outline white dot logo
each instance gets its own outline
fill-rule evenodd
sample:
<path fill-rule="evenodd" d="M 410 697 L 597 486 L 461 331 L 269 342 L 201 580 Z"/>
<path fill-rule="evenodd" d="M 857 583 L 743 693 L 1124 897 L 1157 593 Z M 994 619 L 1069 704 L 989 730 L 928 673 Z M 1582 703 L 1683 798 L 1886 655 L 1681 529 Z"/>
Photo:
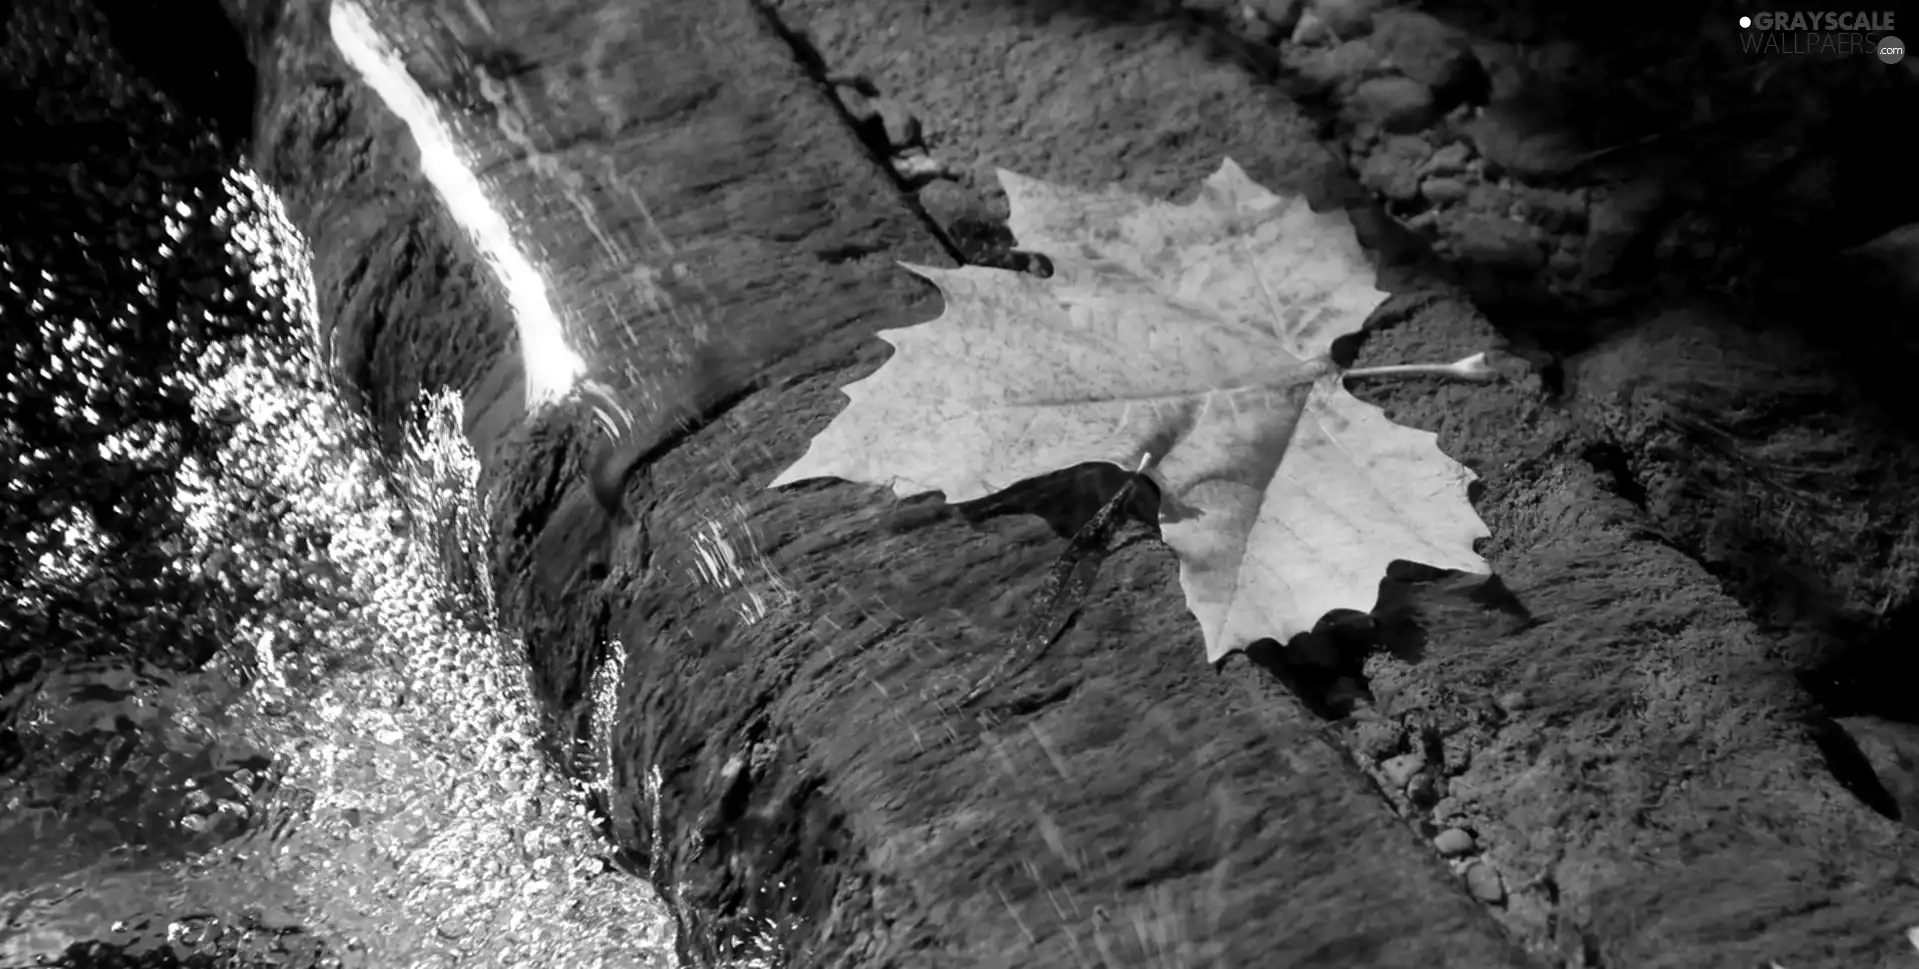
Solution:
<path fill-rule="evenodd" d="M 1741 16 L 1738 21 L 1740 28 L 1750 28 L 1753 20 L 1748 16 Z"/>

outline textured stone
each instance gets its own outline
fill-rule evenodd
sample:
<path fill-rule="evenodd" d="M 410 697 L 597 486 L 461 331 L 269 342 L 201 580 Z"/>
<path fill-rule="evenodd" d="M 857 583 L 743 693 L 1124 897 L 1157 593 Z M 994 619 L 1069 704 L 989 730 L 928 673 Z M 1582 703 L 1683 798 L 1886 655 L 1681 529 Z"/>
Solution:
<path fill-rule="evenodd" d="M 1387 781 L 1389 787 L 1395 791 L 1403 791 L 1411 779 L 1426 767 L 1426 759 L 1422 754 L 1408 753 L 1389 758 L 1381 766 L 1381 770 Z"/>
<path fill-rule="evenodd" d="M 1470 833 L 1458 828 L 1450 828 L 1441 832 L 1433 839 L 1433 846 L 1442 856 L 1455 857 L 1470 854 L 1476 847 L 1474 838 Z"/>
<path fill-rule="evenodd" d="M 1376 14 L 1372 42 L 1388 65 L 1430 89 L 1443 108 L 1484 90 L 1487 76 L 1473 54 L 1471 43 L 1466 34 L 1427 13 L 1408 9 L 1393 9 Z"/>
<path fill-rule="evenodd" d="M 1405 77 L 1378 77 L 1359 83 L 1348 105 L 1357 119 L 1373 122 L 1386 131 L 1396 133 L 1414 132 L 1425 128 L 1435 120 L 1437 112 L 1431 91 L 1423 84 Z"/>
<path fill-rule="evenodd" d="M 1469 892 L 1478 900 L 1490 904 L 1497 904 L 1505 900 L 1505 886 L 1499 872 L 1488 863 L 1481 861 L 1470 863 L 1465 871 L 1464 876 Z"/>
<path fill-rule="evenodd" d="M 742 3 L 725 2 L 692 26 L 668 3 L 621 7 L 646 29 L 616 45 L 636 121 L 617 145 L 554 105 L 553 133 L 643 172 L 666 234 L 714 294 L 713 317 L 744 333 L 746 370 L 714 418 L 643 464 L 633 488 L 645 526 L 610 540 L 571 480 L 566 429 L 510 440 L 512 369 L 462 361 L 501 496 L 502 603 L 537 643 L 535 683 L 562 710 L 603 641 L 628 643 L 615 838 L 637 860 L 653 846 L 644 768 L 663 765 L 662 868 L 695 930 L 779 918 L 817 958 L 964 965 L 1072 964 L 1058 901 L 1153 912 L 1170 872 L 1228 871 L 1235 904 L 1180 929 L 1227 965 L 1309 964 L 1316 953 L 1357 951 L 1376 966 L 1529 966 L 1493 915 L 1474 908 L 1288 691 L 1245 656 L 1200 671 L 1174 568 L 1149 542 L 1112 556 L 1076 623 L 1027 678 L 1043 699 L 1001 720 L 956 716 L 921 701 L 999 649 L 1030 583 L 1056 559 L 1074 502 L 1020 504 L 982 517 L 833 485 L 768 496 L 760 486 L 843 404 L 837 388 L 884 356 L 872 331 L 926 320 L 938 310 L 889 260 L 940 261 L 890 186 Z M 1857 534 L 1905 535 L 1888 510 L 1910 508 L 1898 443 L 1863 436 L 1865 421 L 1838 392 L 1805 402 L 1810 358 L 1715 342 L 1740 327 L 1684 316 L 1693 330 L 1642 325 L 1569 361 L 1563 396 L 1524 380 L 1468 388 L 1425 381 L 1355 388 L 1480 472 L 1500 596 L 1475 598 L 1448 580 L 1386 583 L 1418 610 L 1425 660 L 1370 670 L 1420 710 L 1478 717 L 1488 697 L 1519 695 L 1451 792 L 1456 809 L 1521 872 L 1548 872 L 1575 843 L 1589 864 L 1561 883 L 1560 923 L 1589 931 L 1614 964 L 1871 964 L 1919 901 L 1903 871 L 1909 833 L 1841 797 L 1803 728 L 1807 696 L 1728 588 L 1782 584 L 1733 551 L 1815 540 L 1824 551 L 1791 572 L 1820 578 L 1817 598 L 1865 611 L 1895 593 L 1882 576 L 1913 574 L 1905 540 L 1858 543 Z M 1047 180 L 1180 196 L 1231 153 L 1262 183 L 1298 187 L 1329 212 L 1356 197 L 1297 106 L 1209 61 L 1175 26 L 1044 16 L 1028 6 L 786 0 L 779 8 L 817 22 L 832 63 L 873 56 L 883 89 L 916 103 L 971 172 L 1003 167 Z M 446 365 L 445 341 L 480 324 L 491 339 L 512 339 L 497 306 L 457 289 L 460 246 L 420 195 L 392 121 L 364 110 L 315 31 L 305 60 L 275 63 L 258 159 L 314 242 L 323 310 L 389 374 Z M 737 508 L 794 598 L 756 623 L 684 576 L 714 508 Z M 1471 308 L 1442 297 L 1367 333 L 1361 364 L 1454 359 L 1505 339 Z M 1828 442 L 1818 454 L 1853 532 L 1725 489 L 1786 440 Z M 502 161 L 502 190 L 555 221 L 529 227 L 553 248 L 557 279 L 617 279 L 563 201 Z M 560 62 L 589 46 L 572 12 L 526 10 L 533 60 Z M 1715 420 L 1746 422 L 1687 451 L 1677 403 L 1704 398 Z M 779 749 L 725 793 L 715 787 L 731 752 L 765 742 Z M 1394 289 L 1447 291 L 1448 282 L 1409 268 Z M 1627 455 L 1618 474 L 1590 455 L 1601 440 Z M 622 338 L 672 331 L 644 313 Z M 616 229 L 646 239 L 639 212 L 623 212 Z M 1513 933 L 1542 951 L 1559 941 L 1520 926 Z M 1828 888 L 1835 863 L 1855 881 L 1841 896 Z M 996 186 L 969 184 L 1004 215 Z"/>

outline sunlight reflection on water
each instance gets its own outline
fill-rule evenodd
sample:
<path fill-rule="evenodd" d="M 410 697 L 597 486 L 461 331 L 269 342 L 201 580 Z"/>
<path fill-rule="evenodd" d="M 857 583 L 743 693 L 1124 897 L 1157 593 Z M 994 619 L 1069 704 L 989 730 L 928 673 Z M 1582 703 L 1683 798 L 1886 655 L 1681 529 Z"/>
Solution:
<path fill-rule="evenodd" d="M 796 594 L 767 563 L 744 507 L 736 503 L 723 514 L 706 518 L 691 536 L 692 575 L 729 601 L 734 612 L 748 625 L 762 621 L 774 611 L 796 601 Z"/>
<path fill-rule="evenodd" d="M 479 249 L 482 259 L 498 275 L 510 302 L 519 338 L 526 383 L 526 404 L 529 411 L 560 400 L 585 370 L 584 361 L 568 346 L 562 324 L 548 296 L 546 280 L 514 240 L 511 227 L 472 168 L 454 132 L 429 97 L 407 71 L 397 51 L 375 27 L 367 12 L 360 5 L 342 0 L 332 5 L 329 22 L 335 44 L 361 77 L 406 124 L 419 148 L 422 170 Z"/>
<path fill-rule="evenodd" d="M 106 746 L 119 787 L 111 804 L 88 793 L 82 806 L 50 770 L 0 777 L 0 854 L 17 862 L 0 870 L 0 966 L 24 965 L 88 938 L 188 954 L 239 935 L 286 966 L 664 967 L 673 964 L 671 921 L 650 888 L 614 865 L 602 832 L 616 766 L 640 772 L 659 859 L 662 779 L 658 765 L 616 764 L 612 727 L 627 645 L 614 641 L 589 683 L 588 732 L 563 766 L 548 761 L 521 640 L 498 626 L 478 462 L 462 432 L 463 402 L 449 391 L 429 395 L 409 436 L 395 496 L 372 456 L 328 429 L 320 415 L 339 412 L 323 362 L 334 356 L 314 313 L 307 253 L 274 201 L 266 225 L 233 224 L 235 243 L 266 251 L 255 272 L 264 289 L 283 288 L 308 329 L 310 384 L 282 385 L 261 344 L 194 394 L 196 414 L 249 413 L 220 462 L 245 469 L 286 506 L 281 517 L 308 523 L 329 536 L 312 558 L 343 585 L 343 607 L 323 617 L 249 625 L 213 664 L 194 672 L 75 666 L 38 680 L 21 707 L 21 728 Z M 503 286 L 519 339 L 529 413 L 577 392 L 621 435 L 636 423 L 614 390 L 584 377 L 589 364 L 573 348 L 549 284 L 473 166 L 457 132 L 409 74 L 362 5 L 336 0 L 328 23 L 342 54 L 418 142 L 422 170 Z M 683 563 L 746 623 L 758 623 L 796 598 L 766 562 L 745 506 L 712 509 L 688 538 Z M 239 501 L 225 478 L 188 469 L 181 480 L 183 511 L 198 544 L 181 555 L 188 568 L 230 555 L 220 542 Z M 705 317 L 666 296 L 659 270 L 635 264 L 626 272 L 638 308 L 669 313 L 698 342 L 707 338 Z M 85 353 L 88 321 L 72 320 L 74 351 Z M 232 173 L 251 193 L 272 198 L 249 172 Z M 306 929 L 304 950 L 272 926 Z M 547 164 L 544 174 L 564 182 L 579 176 Z M 698 286 L 675 262 L 674 281 Z M 83 545 L 88 522 L 71 523 Z"/>
<path fill-rule="evenodd" d="M 14 862 L 0 873 L 0 965 L 23 965 L 87 938 L 185 954 L 217 937 L 260 935 L 287 966 L 671 966 L 671 923 L 647 886 L 612 867 L 595 822 L 612 766 L 604 728 L 584 752 L 592 777 L 570 778 L 540 755 L 540 727 L 518 639 L 494 626 L 484 509 L 477 502 L 478 462 L 460 431 L 461 400 L 447 391 L 430 397 L 412 436 L 397 496 L 384 485 L 372 456 L 329 431 L 323 416 L 341 403 L 315 393 L 326 381 L 288 387 L 257 347 L 195 392 L 195 410 L 209 418 L 237 404 L 249 414 L 221 455 L 221 467 L 241 469 L 282 500 L 281 520 L 315 522 L 330 537 L 318 554 L 341 579 L 347 608 L 294 623 L 243 628 L 230 656 L 257 654 L 261 676 L 243 676 L 229 655 L 194 673 L 116 666 L 67 668 L 36 681 L 19 709 L 18 727 L 49 737 L 107 744 L 111 796 L 81 793 L 50 767 L 0 779 L 0 849 Z M 182 561 L 216 558 L 239 497 L 186 468 L 180 486 L 195 544 Z M 277 211 L 278 233 L 253 233 L 272 252 L 271 271 L 293 276 L 296 303 L 317 338 L 305 254 Z M 595 682 L 595 723 L 609 722 L 620 670 L 617 655 Z M 483 570 L 456 582 L 437 558 L 450 543 Z M 312 934 L 305 956 L 258 926 L 302 926 Z M 319 340 L 310 339 L 304 366 L 319 374 Z M 246 172 L 233 177 L 265 192 Z"/>

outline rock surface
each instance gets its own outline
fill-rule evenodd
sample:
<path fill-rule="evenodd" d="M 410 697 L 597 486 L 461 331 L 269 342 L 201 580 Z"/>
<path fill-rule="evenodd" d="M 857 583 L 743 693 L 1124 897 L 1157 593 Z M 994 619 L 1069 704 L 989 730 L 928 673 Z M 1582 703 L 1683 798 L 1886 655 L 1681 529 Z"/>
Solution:
<path fill-rule="evenodd" d="M 1035 697 L 1000 714 L 962 714 L 941 702 L 995 659 L 1088 498 L 1109 484 L 1072 474 L 987 508 L 960 510 L 831 483 L 768 493 L 766 482 L 842 404 L 839 389 L 882 359 L 873 331 L 928 319 L 937 308 L 894 260 L 940 264 L 935 238 L 844 124 L 828 93 L 749 3 L 636 5 L 493 10 L 515 25 L 516 82 L 459 128 L 541 256 L 558 307 L 579 323 L 597 375 L 633 403 L 643 450 L 625 492 L 632 524 L 613 529 L 579 485 L 584 416 L 568 408 L 525 417 L 510 317 L 426 183 L 401 124 L 330 51 L 318 3 L 234 2 L 266 69 L 258 162 L 311 240 L 318 294 L 374 415 L 391 431 L 414 387 L 443 383 L 467 388 L 471 435 L 493 485 L 501 613 L 525 635 L 561 750 L 588 732 L 586 688 L 611 649 L 623 659 L 622 698 L 612 717 L 612 830 L 632 871 L 652 872 L 682 924 L 681 948 L 703 965 L 767 932 L 798 963 L 848 965 L 1058 965 L 1093 947 L 1138 962 L 1150 938 L 1179 938 L 1221 963 L 1524 966 L 1518 947 L 1451 885 L 1450 872 L 1395 817 L 1298 702 L 1250 663 L 1208 672 L 1164 550 L 1146 541 L 1117 552 L 1078 622 L 1013 692 Z M 483 37 L 484 24 L 425 24 L 402 6 L 374 6 L 382 31 L 428 44 L 443 30 Z M 642 294 L 625 288 L 636 265 L 656 268 Z M 1188 181 L 1197 152 L 1166 173 L 1168 187 Z M 715 577 L 711 563 L 729 557 L 744 568 Z"/>
<path fill-rule="evenodd" d="M 1504 881 L 1498 919 L 1546 964 L 1895 966 L 1910 953 L 1888 928 L 1918 903 L 1909 875 L 1919 844 L 1862 796 L 1858 773 L 1832 760 L 1817 724 L 1832 708 L 1821 669 L 1852 655 L 1833 634 L 1792 627 L 1814 596 L 1844 608 L 1839 629 L 1878 629 L 1912 593 L 1904 577 L 1919 547 L 1903 508 L 1918 487 L 1912 441 L 1865 398 L 1843 399 L 1852 365 L 1791 335 L 1804 324 L 1785 314 L 1745 311 L 1702 296 L 1661 310 L 1591 317 L 1612 284 L 1643 278 L 1671 210 L 1659 197 L 1684 185 L 1655 168 L 1615 167 L 1598 184 L 1533 184 L 1492 174 L 1470 135 L 1444 119 L 1417 135 L 1434 149 L 1418 168 L 1449 207 L 1426 218 L 1396 207 L 1401 188 L 1367 163 L 1376 153 L 1420 155 L 1360 129 L 1326 144 L 1331 166 L 1300 149 L 1310 122 L 1302 106 L 1274 99 L 1232 62 L 1211 71 L 1188 60 L 1196 45 L 1172 27 L 1064 13 L 1047 18 L 1013 9 L 785 0 L 782 15 L 814 28 L 828 62 L 861 63 L 940 122 L 953 158 L 973 157 L 972 177 L 942 192 L 942 211 L 1005 215 L 991 167 L 1093 187 L 1109 181 L 1176 197 L 1227 154 L 1264 182 L 1354 204 L 1368 195 L 1341 168 L 1378 183 L 1385 211 L 1437 245 L 1441 259 L 1425 260 L 1382 222 L 1374 239 L 1407 301 L 1386 306 L 1359 359 L 1374 363 L 1451 358 L 1476 349 L 1488 331 L 1454 286 L 1499 297 L 1509 284 L 1546 282 L 1583 316 L 1510 317 L 1498 331 L 1539 367 L 1533 379 L 1504 391 L 1400 385 L 1375 391 L 1397 420 L 1438 430 L 1442 446 L 1486 476 L 1482 499 L 1503 590 L 1491 596 L 1416 573 L 1382 591 L 1378 650 L 1364 658 L 1366 700 L 1347 717 L 1323 701 L 1338 676 L 1289 669 L 1290 685 L 1345 738 L 1408 821 L 1469 828 Z M 1372 35 L 1279 50 L 1289 65 L 1325 53 L 1307 89 L 1343 97 L 1382 72 Z M 1404 799 L 1383 765 L 1417 750 L 1445 773 L 1440 799 L 1426 809 Z M 1507 46 L 1474 43 L 1496 98 L 1516 96 Z M 1848 497 L 1809 518 L 1793 487 Z M 1543 153 L 1566 150 L 1550 129 L 1514 129 Z M 1655 286 L 1671 286 L 1687 261 L 1675 258 Z M 1011 64 L 1006 72 L 969 69 L 974 62 Z M 1460 267 L 1494 273 L 1488 289 Z M 1687 857 L 1678 870 L 1653 859 Z"/>
<path fill-rule="evenodd" d="M 1395 293 L 1357 352 L 1366 365 L 1452 358 L 1504 344 L 1540 362 L 1523 380 L 1484 388 L 1411 383 L 1362 391 L 1479 472 L 1498 582 L 1484 588 L 1408 570 L 1384 585 L 1375 639 L 1346 670 L 1293 670 L 1276 650 L 1204 670 L 1169 557 L 1149 540 L 1114 553 L 1079 621 L 1018 686 L 1027 702 L 988 716 L 958 714 L 939 701 L 993 659 L 1087 500 L 1112 482 L 1065 474 L 987 508 L 958 510 L 833 483 L 768 494 L 763 485 L 840 406 L 839 388 L 881 361 L 873 331 L 928 319 L 937 308 L 891 261 L 942 262 L 935 237 L 753 6 L 516 9 L 527 102 L 517 128 L 485 113 L 471 122 L 498 188 L 521 205 L 557 288 L 655 440 L 626 488 L 634 523 L 612 530 L 576 484 L 583 445 L 575 412 L 522 423 L 510 320 L 425 185 L 398 123 L 328 54 L 317 3 L 229 0 L 257 35 L 265 98 L 260 163 L 312 239 L 319 290 L 373 413 L 391 426 L 417 386 L 466 387 L 473 435 L 496 485 L 502 606 L 524 630 L 562 741 L 581 728 L 583 693 L 609 648 L 625 658 L 614 744 L 614 833 L 637 870 L 655 870 L 700 964 L 769 923 L 799 962 L 860 965 L 1056 965 L 1089 948 L 1143 963 L 1140 938 L 1176 937 L 1221 965 L 1368 966 L 1887 966 L 1910 956 L 1889 932 L 1919 906 L 1914 833 L 1877 813 L 1807 725 L 1828 716 L 1810 671 L 1875 669 L 1840 644 L 1910 599 L 1914 448 L 1848 390 L 1839 362 L 1749 329 L 1711 303 L 1563 331 L 1492 326 L 1409 232 L 1497 276 L 1535 279 L 1564 252 L 1625 266 L 1659 212 L 1581 213 L 1583 195 L 1535 196 L 1497 170 L 1563 174 L 1572 137 L 1527 128 L 1523 111 L 1423 134 L 1431 154 L 1378 135 L 1446 121 L 1421 81 L 1359 62 L 1330 72 L 1324 90 L 1358 97 L 1372 126 L 1324 142 L 1308 112 L 1240 66 L 1211 62 L 1185 27 L 1020 6 L 786 0 L 832 70 L 867 73 L 924 119 L 922 140 L 966 172 L 940 204 L 943 237 L 1006 216 L 992 169 L 1180 197 L 1230 154 L 1262 183 L 1354 209 Z M 1354 144 L 1464 185 L 1429 219 L 1392 220 L 1350 172 Z M 1479 835 L 1469 898 L 1418 824 L 1469 827 Z M 1408 755 L 1445 774 L 1430 800 L 1361 775 Z M 611 109 L 541 79 L 616 72 Z M 717 585 L 700 577 L 715 536 L 751 567 Z M 1373 4 L 1321 8 L 1352 21 L 1337 43 L 1370 45 Z M 633 263 L 660 267 L 652 303 L 619 289 Z M 1720 257 L 1704 229 L 1662 242 L 1689 260 Z M 566 197 L 590 184 L 609 246 Z M 1366 687 L 1332 703 L 1311 677 Z M 1796 602 L 1818 602 L 1832 622 L 1809 629 Z M 1594 255 L 1596 230 L 1627 241 Z"/>

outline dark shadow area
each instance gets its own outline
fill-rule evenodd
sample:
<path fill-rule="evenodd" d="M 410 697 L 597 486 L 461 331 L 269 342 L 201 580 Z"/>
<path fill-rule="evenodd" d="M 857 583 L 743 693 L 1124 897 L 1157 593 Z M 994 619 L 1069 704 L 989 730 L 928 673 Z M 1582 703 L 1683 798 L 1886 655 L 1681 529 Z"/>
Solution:
<path fill-rule="evenodd" d="M 1374 699 L 1364 668 L 1366 657 L 1380 646 L 1380 631 L 1372 617 L 1364 613 L 1342 610 L 1321 619 L 1312 632 L 1300 635 L 1283 645 L 1272 639 L 1259 640 L 1244 650 L 1253 664 L 1271 675 L 1313 713 L 1326 721 L 1337 721 L 1351 715 L 1360 703 L 1371 703 Z"/>
<path fill-rule="evenodd" d="M 271 969 L 292 964 L 330 969 L 348 964 L 324 941 L 298 928 L 269 926 L 247 918 L 230 924 L 210 916 L 184 921 L 201 923 L 183 928 L 199 929 L 212 939 L 211 943 L 191 948 L 124 946 L 95 940 L 71 944 L 55 959 L 35 963 L 47 969 Z"/>
<path fill-rule="evenodd" d="M 1071 540 L 1124 487 L 1132 472 L 1107 463 L 1088 463 L 1025 481 L 986 498 L 957 507 L 960 515 L 973 524 L 1008 514 L 1030 514 L 1042 518 L 1059 538 Z M 1141 480 L 1122 514 L 1133 521 L 1151 524 L 1158 522 L 1159 494 L 1149 480 Z M 927 513 L 942 514 L 944 501 L 929 505 Z"/>
<path fill-rule="evenodd" d="M 1872 764 L 1855 740 L 1829 718 L 1821 718 L 1810 726 L 1811 738 L 1837 782 L 1873 811 L 1891 820 L 1902 820 L 1899 806 L 1895 798 L 1880 780 Z"/>
<path fill-rule="evenodd" d="M 1324 616 L 1310 633 L 1297 636 L 1283 646 L 1273 639 L 1262 640 L 1247 648 L 1248 659 L 1268 672 L 1321 718 L 1337 721 L 1351 714 L 1359 702 L 1373 703 L 1367 659 L 1383 651 L 1402 663 L 1417 664 L 1425 659 L 1430 629 L 1446 611 L 1495 612 L 1503 617 L 1499 624 L 1507 633 L 1525 627 L 1534 620 L 1524 606 L 1498 578 L 1451 572 L 1402 561 L 1391 563 L 1371 613 L 1343 610 Z"/>
<path fill-rule="evenodd" d="M 1426 243 L 1422 269 L 1464 287 L 1507 335 L 1570 355 L 1604 336 L 1611 318 L 1678 291 L 1715 290 L 1758 302 L 1786 283 L 1820 301 L 1826 259 L 1919 217 L 1919 185 L 1903 156 L 1885 145 L 1886 120 L 1919 114 L 1919 75 L 1860 51 L 1842 55 L 1763 53 L 1764 34 L 1739 30 L 1735 18 L 1747 10 L 1719 2 L 1561 4 L 1523 0 L 1445 0 L 1413 6 L 1391 5 L 1331 40 L 1293 42 L 1301 5 L 1278 5 L 1278 22 L 1245 16 L 1240 4 L 1003 0 L 1037 18 L 1080 15 L 1117 23 L 1178 22 L 1210 56 L 1275 84 L 1319 122 L 1321 136 L 1393 218 Z M 1416 83 L 1432 95 L 1424 110 L 1378 119 L 1367 107 L 1382 78 Z M 1543 227 L 1548 238 L 1579 242 L 1555 254 L 1511 233 L 1509 219 Z M 1448 146 L 1461 146 L 1474 160 L 1456 176 L 1430 177 Z M 1796 322 L 1830 342 L 1829 317 Z"/>
<path fill-rule="evenodd" d="M 1831 659 L 1800 674 L 1800 681 L 1828 715 L 1834 718 L 1865 716 L 1919 725 L 1919 695 L 1912 686 L 1919 681 L 1919 651 L 1913 647 L 1919 640 L 1919 600 L 1910 600 L 1889 613 L 1881 629 L 1864 635 Z"/>
<path fill-rule="evenodd" d="M 107 19 L 110 42 L 144 79 L 156 85 L 185 114 L 203 122 L 229 145 L 240 145 L 251 137 L 257 75 L 247 53 L 245 41 L 217 3 L 210 0 L 96 0 Z"/>
<path fill-rule="evenodd" d="M 1630 456 L 1616 444 L 1601 441 L 1588 444 L 1581 453 L 1581 458 L 1602 475 L 1611 491 L 1643 512 L 1647 506 L 1647 493 L 1644 484 L 1637 479 L 1630 469 Z"/>

